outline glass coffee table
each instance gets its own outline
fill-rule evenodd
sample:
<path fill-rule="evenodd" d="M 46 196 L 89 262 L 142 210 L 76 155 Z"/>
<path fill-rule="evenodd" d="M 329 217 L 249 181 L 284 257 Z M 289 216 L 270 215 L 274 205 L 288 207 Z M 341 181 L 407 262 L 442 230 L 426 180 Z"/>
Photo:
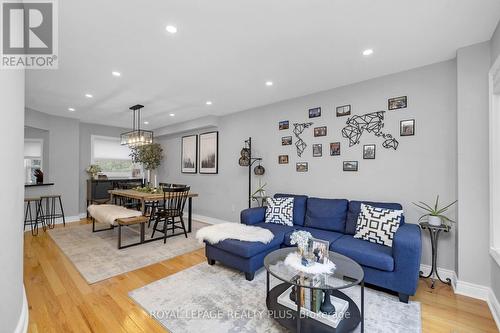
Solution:
<path fill-rule="evenodd" d="M 267 271 L 267 292 L 266 303 L 272 317 L 291 332 L 313 332 L 317 333 L 326 332 L 350 332 L 360 325 L 362 333 L 364 330 L 364 273 L 360 265 L 348 257 L 329 251 L 329 259 L 337 266 L 333 272 L 320 274 L 310 274 L 304 273 L 285 264 L 284 262 L 288 254 L 298 251 L 296 247 L 277 249 L 269 254 L 264 258 L 264 265 Z M 328 317 L 325 313 L 334 316 L 338 310 L 339 318 L 335 328 L 330 322 L 326 322 L 310 315 L 310 311 L 304 309 L 302 297 L 309 301 L 311 297 L 303 296 L 308 289 L 311 296 L 314 290 L 322 290 L 325 296 L 318 316 Z M 360 284 L 361 311 L 352 299 L 339 290 L 352 287 Z M 282 282 L 270 289 L 270 274 Z M 336 309 L 327 296 L 333 296 L 334 303 L 342 309 Z"/>

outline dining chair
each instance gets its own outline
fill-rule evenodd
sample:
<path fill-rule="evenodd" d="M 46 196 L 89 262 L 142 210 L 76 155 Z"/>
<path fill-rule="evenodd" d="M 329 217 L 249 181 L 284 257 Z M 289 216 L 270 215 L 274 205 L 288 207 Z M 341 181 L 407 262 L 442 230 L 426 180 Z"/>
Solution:
<path fill-rule="evenodd" d="M 158 200 L 156 201 L 147 201 L 145 204 L 146 215 L 150 214 L 149 215 L 148 228 L 150 228 L 152 222 L 155 218 L 155 213 L 157 209 L 162 203 Z M 187 185 L 180 184 L 176 184 L 160 182 L 159 185 L 160 188 L 170 188 L 187 187 Z"/>
<path fill-rule="evenodd" d="M 153 232 L 150 238 L 153 238 L 156 231 L 163 233 L 164 243 L 166 243 L 167 235 L 167 231 L 172 230 L 172 236 L 175 235 L 175 229 L 182 229 L 185 236 L 187 239 L 187 233 L 183 217 L 184 208 L 191 188 L 185 185 L 184 187 L 164 187 L 163 192 L 164 196 L 162 205 L 159 205 L 156 209 L 154 220 Z M 163 226 L 159 229 L 158 225 L 163 222 Z"/>

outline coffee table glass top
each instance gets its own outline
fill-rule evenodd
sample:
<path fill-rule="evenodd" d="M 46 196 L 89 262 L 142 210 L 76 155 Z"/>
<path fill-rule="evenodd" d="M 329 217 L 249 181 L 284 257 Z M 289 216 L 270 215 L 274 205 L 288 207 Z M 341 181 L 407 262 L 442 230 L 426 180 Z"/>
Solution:
<path fill-rule="evenodd" d="M 347 257 L 337 253 L 329 251 L 329 260 L 333 262 L 337 267 L 331 273 L 315 274 L 307 274 L 285 264 L 284 261 L 288 254 L 298 251 L 296 247 L 278 249 L 268 254 L 264 259 L 264 265 L 269 273 L 280 280 L 293 285 L 314 289 L 330 290 L 347 288 L 361 283 L 364 277 L 364 273 L 360 265 L 353 260 Z"/>

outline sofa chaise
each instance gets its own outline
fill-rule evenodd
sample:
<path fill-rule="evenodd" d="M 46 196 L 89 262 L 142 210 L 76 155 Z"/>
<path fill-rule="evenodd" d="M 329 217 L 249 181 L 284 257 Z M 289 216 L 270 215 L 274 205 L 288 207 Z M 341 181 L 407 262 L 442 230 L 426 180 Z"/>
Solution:
<path fill-rule="evenodd" d="M 259 242 L 251 242 L 228 239 L 212 245 L 206 242 L 206 256 L 209 264 L 213 265 L 216 261 L 244 272 L 247 280 L 252 280 L 256 271 L 262 267 L 264 257 L 269 253 L 281 247 L 291 246 L 290 241 L 290 235 L 296 230 L 304 230 L 310 232 L 313 237 L 330 241 L 330 250 L 349 257 L 361 265 L 365 274 L 365 282 L 374 285 L 397 292 L 401 302 L 408 302 L 409 296 L 415 294 L 418 282 L 421 252 L 421 233 L 418 225 L 405 223 L 403 218 L 400 226 L 395 234 L 392 248 L 363 240 L 354 238 L 357 220 L 362 203 L 382 208 L 401 210 L 402 206 L 397 203 L 390 203 L 359 201 L 349 201 L 345 199 L 325 199 L 309 197 L 302 195 L 276 194 L 275 197 L 294 197 L 293 226 L 289 226 L 271 223 L 265 223 L 265 207 L 252 208 L 241 211 L 241 223 L 258 226 L 270 230 L 274 235 L 273 240 L 267 244 Z"/>

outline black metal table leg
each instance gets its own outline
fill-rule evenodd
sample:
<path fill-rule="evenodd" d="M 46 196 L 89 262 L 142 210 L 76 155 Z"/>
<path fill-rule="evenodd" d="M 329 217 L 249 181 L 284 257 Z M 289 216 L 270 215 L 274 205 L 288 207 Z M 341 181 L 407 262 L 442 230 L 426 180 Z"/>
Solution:
<path fill-rule="evenodd" d="M 438 241 L 441 231 L 448 232 L 450 227 L 444 225 L 438 226 L 432 226 L 427 223 L 420 223 L 422 229 L 428 229 L 431 241 L 431 269 L 428 275 L 424 275 L 422 271 L 419 272 L 419 276 L 423 278 L 431 278 L 431 289 L 435 289 L 435 285 L 436 277 L 441 282 L 445 284 L 451 285 L 451 281 L 448 277 L 446 280 L 442 280 L 438 273 L 437 266 L 437 261 Z"/>
<path fill-rule="evenodd" d="M 296 328 L 296 332 L 299 333 L 300 333 L 301 329 L 301 301 L 302 303 L 301 293 L 302 287 L 301 287 L 297 285 L 296 288 L 297 309 Z"/>
<path fill-rule="evenodd" d="M 192 197 L 189 197 L 188 200 L 188 232 L 189 234 L 192 230 Z"/>
<path fill-rule="evenodd" d="M 365 332 L 364 331 L 364 278 L 361 282 L 361 314 L 360 312 L 361 318 L 361 333 Z"/>

